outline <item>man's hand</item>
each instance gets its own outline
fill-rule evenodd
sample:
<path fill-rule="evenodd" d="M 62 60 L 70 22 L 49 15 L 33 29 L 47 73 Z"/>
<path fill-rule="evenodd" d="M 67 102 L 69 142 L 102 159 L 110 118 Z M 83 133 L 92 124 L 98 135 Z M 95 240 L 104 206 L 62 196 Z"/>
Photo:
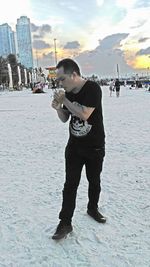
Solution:
<path fill-rule="evenodd" d="M 59 103 L 62 105 L 65 98 L 65 92 L 62 90 L 57 91 L 59 92 L 55 92 L 54 96 L 54 100 L 58 101 L 56 102 Z"/>
<path fill-rule="evenodd" d="M 51 105 L 54 109 L 59 110 L 61 108 L 61 104 L 55 99 L 54 98 Z"/>

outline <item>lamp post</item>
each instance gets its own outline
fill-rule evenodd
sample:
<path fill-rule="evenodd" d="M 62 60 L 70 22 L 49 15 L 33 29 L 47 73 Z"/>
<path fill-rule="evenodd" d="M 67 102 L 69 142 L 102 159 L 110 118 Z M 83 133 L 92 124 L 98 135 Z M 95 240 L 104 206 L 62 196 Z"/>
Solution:
<path fill-rule="evenodd" d="M 57 65 L 57 55 L 56 42 L 57 39 L 55 37 L 54 41 L 54 45 L 55 57 L 55 65 Z"/>
<path fill-rule="evenodd" d="M 36 48 L 36 63 L 38 69 L 38 52 Z"/>
<path fill-rule="evenodd" d="M 119 65 L 117 63 L 117 68 L 118 80 L 119 78 Z"/>

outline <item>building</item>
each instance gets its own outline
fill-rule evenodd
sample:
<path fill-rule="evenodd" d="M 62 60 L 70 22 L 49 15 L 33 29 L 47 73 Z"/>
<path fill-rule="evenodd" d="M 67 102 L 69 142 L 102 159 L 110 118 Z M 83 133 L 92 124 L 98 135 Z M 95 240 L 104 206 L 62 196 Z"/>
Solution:
<path fill-rule="evenodd" d="M 19 59 L 20 63 L 26 67 L 27 68 L 33 68 L 33 60 L 32 45 L 31 36 L 30 23 L 30 19 L 25 16 L 22 16 L 18 19 L 17 20 L 16 30 L 17 38 L 18 49 Z"/>
<path fill-rule="evenodd" d="M 0 26 L 0 56 L 4 57 L 4 58 L 8 56 L 10 54 L 12 54 L 16 55 L 16 50 L 15 39 L 15 35 L 10 26 L 6 23 L 1 25 Z"/>

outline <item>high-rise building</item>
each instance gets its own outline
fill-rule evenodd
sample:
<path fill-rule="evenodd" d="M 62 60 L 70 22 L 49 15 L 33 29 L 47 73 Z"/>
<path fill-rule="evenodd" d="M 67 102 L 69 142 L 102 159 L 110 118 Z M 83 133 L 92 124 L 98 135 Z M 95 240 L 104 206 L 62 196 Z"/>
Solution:
<path fill-rule="evenodd" d="M 5 57 L 6 57 L 10 54 L 14 54 L 16 55 L 15 37 L 14 33 L 11 28 L 7 23 L 0 25 L 0 56 Z"/>
<path fill-rule="evenodd" d="M 30 20 L 29 18 L 25 16 L 22 16 L 18 19 L 17 20 L 16 30 L 17 36 L 17 40 L 18 48 L 19 60 L 21 64 L 28 68 L 33 68 L 33 59 L 32 46 L 31 35 L 30 24 Z"/>

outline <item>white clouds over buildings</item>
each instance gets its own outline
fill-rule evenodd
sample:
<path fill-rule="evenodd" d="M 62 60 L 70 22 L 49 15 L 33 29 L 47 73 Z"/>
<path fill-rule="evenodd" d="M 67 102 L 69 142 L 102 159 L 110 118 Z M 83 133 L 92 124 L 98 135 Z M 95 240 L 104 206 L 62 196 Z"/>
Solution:
<path fill-rule="evenodd" d="M 32 23 L 33 48 L 39 50 L 40 61 L 43 66 L 53 64 L 54 46 L 53 39 L 57 38 L 57 52 L 58 60 L 66 56 L 75 57 L 81 62 L 83 67 L 86 72 L 110 73 L 110 71 L 115 72 L 115 64 L 118 63 L 123 72 L 134 71 L 133 66 L 136 67 L 136 56 L 139 60 L 144 55 L 148 57 L 143 60 L 148 60 L 150 43 L 150 33 L 149 29 L 150 21 L 150 0 L 111 0 L 107 1 L 101 0 L 89 0 L 85 1 L 77 0 L 73 2 L 66 0 L 41 2 L 41 0 L 28 0 L 24 1 L 16 0 L 13 1 L 5 0 L 0 11 L 0 23 L 10 22 L 15 24 L 17 19 L 21 15 L 27 15 Z M 15 12 L 11 11 L 15 8 Z M 9 21 L 5 21 L 7 17 Z"/>

